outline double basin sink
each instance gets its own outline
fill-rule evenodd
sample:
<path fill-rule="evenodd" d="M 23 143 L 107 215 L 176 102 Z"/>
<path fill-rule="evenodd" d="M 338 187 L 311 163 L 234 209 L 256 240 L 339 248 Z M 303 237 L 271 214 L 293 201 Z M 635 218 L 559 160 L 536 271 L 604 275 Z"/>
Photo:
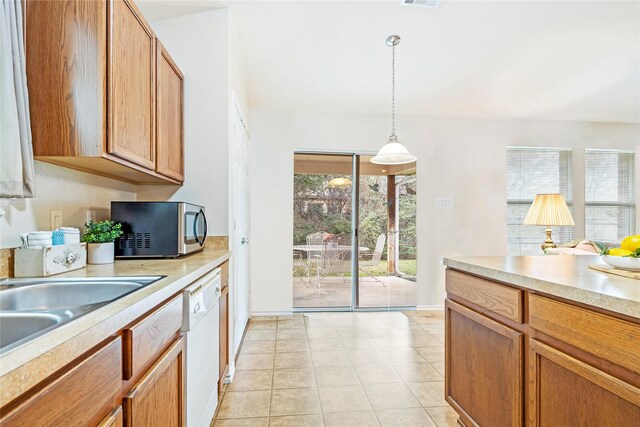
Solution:
<path fill-rule="evenodd" d="M 0 282 L 0 355 L 77 318 L 156 281 L 165 276 L 133 276 L 125 277 L 64 278 L 9 279 Z"/>

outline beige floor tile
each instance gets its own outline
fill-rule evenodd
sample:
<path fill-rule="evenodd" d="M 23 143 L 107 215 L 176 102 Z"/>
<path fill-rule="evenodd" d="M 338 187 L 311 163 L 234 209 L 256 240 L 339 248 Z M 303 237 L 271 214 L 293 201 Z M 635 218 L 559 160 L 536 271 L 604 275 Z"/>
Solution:
<path fill-rule="evenodd" d="M 303 319 L 301 318 L 294 318 L 296 319 L 279 320 L 277 324 L 277 328 L 280 329 L 305 329 L 305 324 Z"/>
<path fill-rule="evenodd" d="M 423 363 L 427 361 L 413 348 L 405 348 L 403 349 L 381 349 L 381 351 L 387 360 L 392 363 Z"/>
<path fill-rule="evenodd" d="M 348 366 L 325 366 L 321 367 L 316 367 L 315 372 L 316 380 L 319 387 L 354 385 L 358 385 L 359 381 L 352 367 Z"/>
<path fill-rule="evenodd" d="M 277 320 L 278 316 L 252 316 L 250 320 L 252 322 L 272 321 Z"/>
<path fill-rule="evenodd" d="M 241 355 L 256 354 L 266 354 L 273 353 L 275 348 L 275 341 L 271 340 L 262 340 L 260 341 L 247 341 L 243 342 L 241 350 Z"/>
<path fill-rule="evenodd" d="M 389 364 L 384 364 L 382 365 L 366 365 L 356 366 L 355 370 L 361 384 L 370 384 L 393 383 L 403 382 L 400 377 L 392 368 Z"/>
<path fill-rule="evenodd" d="M 261 418 L 240 418 L 236 419 L 216 420 L 212 423 L 212 427 L 269 427 L 269 420 L 266 416 Z"/>
<path fill-rule="evenodd" d="M 433 316 L 419 316 L 417 317 L 412 317 L 413 321 L 420 325 L 439 325 L 444 323 L 444 320 L 441 318 Z"/>
<path fill-rule="evenodd" d="M 331 327 L 332 328 L 309 328 L 307 331 L 307 336 L 310 338 L 337 338 L 338 336 L 335 328 Z"/>
<path fill-rule="evenodd" d="M 434 368 L 439 373 L 444 377 L 445 373 L 445 362 L 443 361 L 438 361 L 436 362 L 431 362 L 431 364 Z"/>
<path fill-rule="evenodd" d="M 362 411 L 372 409 L 361 386 L 357 385 L 355 386 L 323 387 L 318 388 L 321 406 L 323 413 L 332 412 Z"/>
<path fill-rule="evenodd" d="M 270 368 L 269 370 L 237 370 L 232 381 L 228 386 L 228 391 L 238 391 L 261 390 L 270 390 L 272 385 L 272 380 L 273 372 Z"/>
<path fill-rule="evenodd" d="M 351 364 L 346 351 L 329 351 L 325 352 L 312 352 L 311 354 L 314 367 L 325 366 L 351 366 Z"/>
<path fill-rule="evenodd" d="M 277 331 L 277 340 L 292 339 L 307 339 L 306 329 L 302 328 L 292 329 L 280 329 L 280 327 Z"/>
<path fill-rule="evenodd" d="M 439 381 L 443 379 L 442 375 L 428 363 L 424 362 L 425 363 L 403 363 L 393 364 L 394 369 L 401 377 L 404 382 L 410 382 Z"/>
<path fill-rule="evenodd" d="M 336 338 L 309 338 L 309 345 L 312 351 L 327 351 L 344 350 L 340 338 L 334 337 Z"/>
<path fill-rule="evenodd" d="M 438 340 L 435 335 L 427 334 L 422 335 L 414 335 L 409 338 L 409 344 L 413 347 L 441 346 L 443 343 Z"/>
<path fill-rule="evenodd" d="M 252 320 L 249 324 L 248 330 L 263 330 L 267 329 L 268 330 L 277 328 L 277 320 L 273 319 L 275 320 L 254 321 Z"/>
<path fill-rule="evenodd" d="M 239 370 L 272 369 L 274 365 L 274 354 L 240 354 L 236 361 L 235 369 Z"/>
<path fill-rule="evenodd" d="M 442 345 L 437 346 L 423 347 L 419 347 L 414 350 L 419 352 L 422 357 L 428 362 L 435 362 L 444 361 L 444 349 Z"/>
<path fill-rule="evenodd" d="M 418 407 L 420 406 L 419 402 L 417 401 L 412 393 L 406 385 L 402 383 L 394 383 L 390 384 L 372 384 L 364 385 L 363 387 L 370 403 L 374 409 L 392 409 Z"/>
<path fill-rule="evenodd" d="M 277 319 L 280 320 L 299 319 L 303 319 L 304 315 L 303 313 L 293 313 L 289 315 L 287 315 L 277 316 Z"/>
<path fill-rule="evenodd" d="M 433 381 L 431 382 L 407 382 L 406 384 L 413 393 L 423 407 L 444 406 L 448 406 L 448 405 L 444 397 L 444 381 Z"/>
<path fill-rule="evenodd" d="M 339 337 L 344 338 L 370 338 L 370 335 L 366 328 L 362 327 L 335 327 L 336 331 Z"/>
<path fill-rule="evenodd" d="M 305 315 L 305 322 L 307 329 L 318 328 L 333 328 L 333 324 L 332 320 L 328 317 L 316 316 L 309 316 Z"/>
<path fill-rule="evenodd" d="M 347 351 L 350 360 L 354 366 L 373 365 L 377 365 L 386 364 L 387 362 L 383 355 L 379 350 L 375 349 L 365 349 L 361 350 L 355 350 Z"/>
<path fill-rule="evenodd" d="M 436 324 L 422 325 L 422 328 L 427 332 L 431 334 L 444 334 L 444 322 L 440 323 L 442 324 Z"/>
<path fill-rule="evenodd" d="M 275 355 L 274 368 L 278 369 L 291 368 L 297 368 L 312 367 L 312 362 L 311 357 L 309 352 L 294 352 L 292 353 L 278 353 Z"/>
<path fill-rule="evenodd" d="M 316 383 L 313 368 L 291 368 L 289 369 L 275 369 L 273 375 L 273 389 L 285 389 L 298 388 L 315 387 Z"/>
<path fill-rule="evenodd" d="M 358 327 L 362 326 L 361 322 L 357 320 L 358 319 L 354 316 L 350 316 L 346 317 L 331 317 L 332 324 L 336 327 Z"/>
<path fill-rule="evenodd" d="M 409 408 L 407 409 L 399 409 L 377 410 L 376 413 L 382 427 L 395 427 L 400 426 L 423 427 L 436 427 L 436 425 L 422 408 Z"/>
<path fill-rule="evenodd" d="M 276 353 L 304 352 L 309 351 L 309 345 L 306 339 L 287 339 L 283 340 L 277 340 L 275 345 Z"/>
<path fill-rule="evenodd" d="M 230 392 L 225 393 L 217 415 L 217 419 L 236 418 L 260 417 L 269 415 L 269 404 L 271 391 L 252 391 Z"/>
<path fill-rule="evenodd" d="M 438 427 L 459 427 L 457 422 L 458 418 L 458 414 L 450 407 L 449 406 L 445 407 L 433 407 L 425 408 L 426 411 Z"/>
<path fill-rule="evenodd" d="M 304 389 L 293 389 L 273 390 L 271 398 L 270 412 L 270 416 L 288 415 L 307 414 L 320 413 L 320 404 L 316 388 L 306 388 Z"/>
<path fill-rule="evenodd" d="M 444 334 L 432 334 L 432 335 L 439 343 L 444 344 L 445 342 L 445 338 Z"/>
<path fill-rule="evenodd" d="M 244 339 L 245 341 L 264 340 L 276 340 L 276 329 L 251 329 L 246 332 Z"/>
<path fill-rule="evenodd" d="M 297 415 L 285 416 L 271 417 L 269 427 L 321 427 L 324 425 L 323 420 L 321 414 L 314 414 L 310 415 Z"/>
<path fill-rule="evenodd" d="M 373 411 L 364 411 L 362 412 L 334 413 L 324 413 L 323 416 L 325 427 L 378 427 L 379 425 L 376 415 Z"/>
<path fill-rule="evenodd" d="M 341 339 L 343 346 L 347 350 L 358 350 L 377 349 L 375 342 L 371 338 L 367 337 L 342 337 Z"/>

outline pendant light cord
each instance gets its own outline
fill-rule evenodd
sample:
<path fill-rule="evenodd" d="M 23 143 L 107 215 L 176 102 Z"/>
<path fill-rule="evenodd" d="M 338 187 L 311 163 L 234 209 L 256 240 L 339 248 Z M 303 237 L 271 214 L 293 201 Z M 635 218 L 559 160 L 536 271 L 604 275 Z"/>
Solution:
<path fill-rule="evenodd" d="M 395 136 L 395 43 L 392 47 L 392 125 L 391 136 Z"/>

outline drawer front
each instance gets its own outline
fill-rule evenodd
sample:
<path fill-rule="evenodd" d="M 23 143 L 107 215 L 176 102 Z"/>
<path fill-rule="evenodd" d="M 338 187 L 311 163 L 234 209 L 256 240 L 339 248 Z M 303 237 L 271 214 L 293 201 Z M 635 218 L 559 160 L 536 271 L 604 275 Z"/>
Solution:
<path fill-rule="evenodd" d="M 523 301 L 522 291 L 490 281 L 449 269 L 446 269 L 446 290 L 449 295 L 457 296 L 486 310 L 516 322 L 522 323 L 523 317 L 522 301 Z"/>
<path fill-rule="evenodd" d="M 122 387 L 122 340 L 118 337 L 46 386 L 38 386 L 38 391 L 13 411 L 3 416 L 0 422 L 1 426 L 27 426 L 31 427 L 48 426 L 97 425 L 112 405 L 113 400 Z"/>
<path fill-rule="evenodd" d="M 529 299 L 529 324 L 536 330 L 563 341 L 578 348 L 636 373 L 640 373 L 640 325 L 582 308 L 577 307 L 537 295 L 530 294 Z"/>
<path fill-rule="evenodd" d="M 124 365 L 124 379 L 128 380 L 140 372 L 159 356 L 169 342 L 174 340 L 182 324 L 183 297 L 180 295 L 133 325 L 124 329 L 123 334 L 125 350 Z"/>

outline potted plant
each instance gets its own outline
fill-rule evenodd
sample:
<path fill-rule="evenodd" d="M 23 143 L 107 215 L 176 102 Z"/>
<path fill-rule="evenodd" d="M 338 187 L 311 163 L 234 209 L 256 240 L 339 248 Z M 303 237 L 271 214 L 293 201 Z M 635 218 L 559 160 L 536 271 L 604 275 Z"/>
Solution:
<path fill-rule="evenodd" d="M 97 222 L 91 221 L 85 224 L 86 230 L 83 236 L 82 241 L 87 243 L 88 254 L 87 261 L 91 264 L 106 264 L 114 262 L 114 241 L 123 234 L 122 229 L 122 225 L 113 221 L 107 220 Z"/>

